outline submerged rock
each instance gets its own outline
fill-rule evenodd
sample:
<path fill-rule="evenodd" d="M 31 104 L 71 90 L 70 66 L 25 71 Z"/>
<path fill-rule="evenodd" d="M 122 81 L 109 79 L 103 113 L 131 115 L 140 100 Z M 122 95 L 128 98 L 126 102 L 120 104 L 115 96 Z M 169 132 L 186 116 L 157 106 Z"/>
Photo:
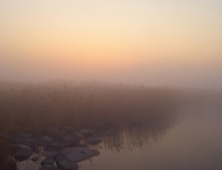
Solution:
<path fill-rule="evenodd" d="M 79 168 L 78 164 L 74 163 L 75 162 L 66 161 L 62 161 L 58 163 L 57 162 L 57 167 L 67 170 L 78 170 Z"/>
<path fill-rule="evenodd" d="M 94 145 L 95 145 L 103 141 L 100 137 L 90 137 L 87 141 L 87 143 Z"/>
<path fill-rule="evenodd" d="M 31 153 L 30 149 L 23 148 L 18 150 L 17 150 L 14 156 L 15 159 L 20 162 L 25 160 L 29 158 L 32 154 L 32 151 Z"/>
<path fill-rule="evenodd" d="M 100 153 L 99 151 L 87 149 L 88 148 L 75 147 L 71 147 L 73 148 L 66 148 L 62 150 L 57 154 L 56 158 L 56 162 L 67 161 L 76 162 L 74 163 L 80 162 L 94 156 L 98 156 Z"/>

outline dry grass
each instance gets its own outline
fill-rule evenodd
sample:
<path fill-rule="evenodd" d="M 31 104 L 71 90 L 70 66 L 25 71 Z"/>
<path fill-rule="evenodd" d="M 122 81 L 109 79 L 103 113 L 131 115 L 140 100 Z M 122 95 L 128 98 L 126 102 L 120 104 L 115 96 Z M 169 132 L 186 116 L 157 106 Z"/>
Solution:
<path fill-rule="evenodd" d="M 7 122 L 12 126 L 11 129 L 40 130 L 47 126 L 53 126 L 60 127 L 70 125 L 79 128 L 87 127 L 91 126 L 92 122 L 99 117 L 103 117 L 107 119 L 111 125 L 121 121 L 126 121 L 134 124 L 141 123 L 141 121 L 151 121 L 155 119 L 163 118 L 170 113 L 172 113 L 180 106 L 182 93 L 181 90 L 165 87 L 161 87 L 147 88 L 139 86 L 129 86 L 104 84 L 95 82 L 76 84 L 69 82 L 57 81 L 38 85 L 11 83 L 1 83 L 0 94 L 0 116 L 3 117 L 7 115 Z"/>

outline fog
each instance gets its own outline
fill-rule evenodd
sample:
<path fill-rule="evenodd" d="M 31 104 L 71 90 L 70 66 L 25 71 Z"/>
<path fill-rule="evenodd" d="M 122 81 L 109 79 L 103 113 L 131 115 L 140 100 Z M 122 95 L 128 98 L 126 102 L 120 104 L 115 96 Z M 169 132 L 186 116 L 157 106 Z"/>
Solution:
<path fill-rule="evenodd" d="M 221 89 L 222 85 L 222 70 L 220 61 L 216 63 L 211 63 L 209 62 L 205 64 L 185 63 L 174 62 L 168 63 L 161 62 L 145 63 L 140 62 L 134 63 L 130 65 L 124 66 L 118 66 L 114 67 L 109 65 L 104 68 L 100 66 L 93 68 L 87 67 L 79 67 L 79 63 L 76 65 L 67 65 L 67 63 L 60 63 L 52 62 L 55 60 L 37 62 L 31 59 L 15 60 L 15 61 L 11 59 L 2 57 L 0 60 L 0 81 L 10 81 L 36 83 L 40 83 L 52 80 L 70 80 L 75 82 L 96 80 L 98 81 L 111 83 L 132 85 L 155 86 L 167 86 L 183 88 L 198 88 L 217 89 Z M 84 62 L 82 65 L 84 66 Z"/>

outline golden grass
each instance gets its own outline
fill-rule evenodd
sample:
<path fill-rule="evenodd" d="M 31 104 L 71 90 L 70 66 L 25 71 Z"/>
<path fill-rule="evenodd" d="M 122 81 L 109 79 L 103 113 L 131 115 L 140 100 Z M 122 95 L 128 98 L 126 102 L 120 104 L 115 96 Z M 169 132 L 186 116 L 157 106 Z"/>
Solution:
<path fill-rule="evenodd" d="M 75 84 L 70 82 L 56 81 L 38 85 L 1 82 L 0 95 L 0 118 L 8 119 L 6 122 L 13 126 L 11 129 L 21 129 L 38 131 L 48 126 L 53 126 L 60 127 L 68 125 L 74 126 L 76 128 L 90 127 L 93 121 L 99 117 L 102 117 L 108 120 L 110 124 L 114 124 L 120 121 L 126 121 L 135 124 L 145 121 L 152 121 L 152 119 L 162 118 L 173 112 L 179 107 L 182 100 L 182 94 L 181 90 L 167 87 L 153 87 L 148 88 L 140 86 L 129 86 L 91 82 Z M 7 114 L 7 118 L 3 117 Z"/>

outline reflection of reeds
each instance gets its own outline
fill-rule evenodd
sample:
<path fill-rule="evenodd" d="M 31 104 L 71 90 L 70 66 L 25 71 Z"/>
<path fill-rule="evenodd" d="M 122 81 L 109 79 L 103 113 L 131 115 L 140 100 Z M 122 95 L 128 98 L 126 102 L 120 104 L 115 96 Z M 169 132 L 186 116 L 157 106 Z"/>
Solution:
<path fill-rule="evenodd" d="M 163 135 L 167 132 L 168 129 L 173 127 L 175 125 L 177 118 L 176 114 L 173 118 L 171 115 L 171 117 L 160 120 L 153 121 L 152 123 L 148 124 L 147 123 L 142 125 L 136 126 L 127 126 L 114 131 L 112 135 L 110 136 L 103 136 L 104 141 L 101 145 L 103 146 L 98 146 L 106 149 L 115 151 L 119 152 L 121 151 L 132 150 L 135 148 L 141 148 L 147 146 L 149 147 L 152 143 L 155 143 L 161 139 Z"/>
<path fill-rule="evenodd" d="M 39 85 L 19 84 L 1 84 L 0 113 L 7 113 L 8 117 L 7 120 L 11 122 L 16 126 L 31 130 L 38 130 L 47 126 L 56 126 L 60 127 L 66 125 L 71 125 L 80 128 L 86 126 L 90 126 L 93 120 L 97 119 L 99 117 L 104 117 L 111 124 L 121 121 L 126 121 L 134 124 L 141 123 L 141 121 L 150 121 L 161 117 L 165 117 L 167 113 L 172 112 L 178 105 L 178 90 L 170 88 L 160 88 L 130 87 L 118 85 L 112 85 L 91 83 L 85 84 L 75 84 L 64 82 L 48 83 Z"/>

